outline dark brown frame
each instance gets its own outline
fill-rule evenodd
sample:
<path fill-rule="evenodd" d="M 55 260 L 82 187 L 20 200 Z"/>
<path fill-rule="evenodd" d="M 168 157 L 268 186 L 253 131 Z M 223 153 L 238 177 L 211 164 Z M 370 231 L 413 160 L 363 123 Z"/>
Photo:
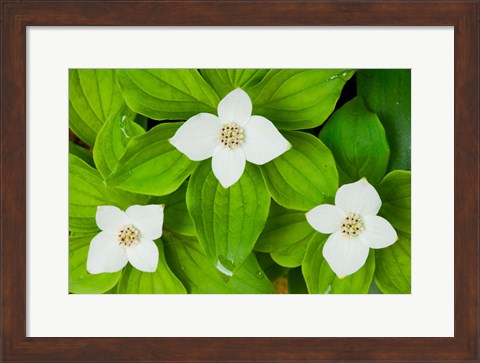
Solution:
<path fill-rule="evenodd" d="M 23 1 L 3 0 L 1 6 L 2 14 L 1 127 L 1 301 L 2 361 L 222 361 L 314 361 L 327 360 L 430 361 L 479 361 L 478 331 L 479 273 L 479 192 L 479 32 L 479 0 L 357 1 L 297 1 L 293 0 L 199 1 Z M 239 26 L 264 25 L 312 26 L 316 25 L 455 26 L 455 332 L 454 338 L 26 338 L 26 289 L 26 188 L 26 27 L 34 25 L 107 25 L 114 26 L 179 25 L 235 25 Z M 436 120 L 424 120 L 434 126 Z"/>

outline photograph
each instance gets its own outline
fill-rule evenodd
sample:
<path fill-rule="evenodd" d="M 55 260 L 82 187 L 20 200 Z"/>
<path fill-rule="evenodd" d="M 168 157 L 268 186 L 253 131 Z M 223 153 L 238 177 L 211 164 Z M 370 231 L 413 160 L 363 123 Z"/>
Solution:
<path fill-rule="evenodd" d="M 68 76 L 69 122 L 69 260 L 68 293 L 75 294 L 411 294 L 411 69 L 137 69 L 71 68 Z"/>

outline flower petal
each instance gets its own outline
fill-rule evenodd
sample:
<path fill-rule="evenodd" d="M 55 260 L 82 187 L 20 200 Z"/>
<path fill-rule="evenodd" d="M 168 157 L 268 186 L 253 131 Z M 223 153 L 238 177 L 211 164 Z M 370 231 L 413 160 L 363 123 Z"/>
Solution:
<path fill-rule="evenodd" d="M 390 246 L 398 240 L 398 236 L 395 230 L 391 224 L 385 219 L 381 217 L 377 216 L 367 216 L 363 218 L 364 225 L 364 229 L 359 237 L 365 244 L 371 248 L 384 248 Z"/>
<path fill-rule="evenodd" d="M 118 244 L 116 234 L 102 231 L 93 238 L 90 244 L 88 253 L 86 267 L 87 265 L 87 271 L 91 274 L 95 274 L 107 272 L 110 273 L 119 271 L 127 264 L 128 260 L 124 248 Z"/>
<path fill-rule="evenodd" d="M 334 232 L 327 240 L 323 248 L 323 255 L 331 268 L 337 275 L 338 277 L 342 278 L 358 271 L 365 263 L 369 253 L 369 248 L 358 238 L 348 238 L 342 237 L 341 232 Z"/>
<path fill-rule="evenodd" d="M 220 144 L 217 148 L 212 158 L 212 169 L 214 174 L 220 183 L 224 188 L 228 188 L 239 180 L 245 168 L 246 161 L 244 151 L 239 147 L 231 149 Z"/>
<path fill-rule="evenodd" d="M 187 120 L 177 131 L 173 137 L 169 139 L 170 143 L 181 152 L 187 156 L 190 160 L 197 161 L 206 159 L 212 156 L 215 149 L 219 142 L 219 135 L 222 125 L 217 116 L 206 113 L 200 113 Z"/>
<path fill-rule="evenodd" d="M 218 115 L 220 120 L 223 124 L 231 122 L 234 122 L 243 127 L 249 119 L 252 114 L 252 103 L 247 93 L 241 89 L 237 88 L 225 96 L 220 102 L 218 106 Z"/>
<path fill-rule="evenodd" d="M 126 211 L 126 213 L 130 219 L 130 221 L 135 227 L 139 229 L 140 235 L 148 239 L 154 240 L 160 238 L 162 234 L 163 221 L 164 217 L 164 207 L 161 205 L 150 205 L 142 206 L 138 205 L 134 205 L 129 207 Z"/>
<path fill-rule="evenodd" d="M 241 146 L 245 152 L 246 159 L 251 162 L 258 165 L 262 165 L 274 159 L 290 149 L 291 145 L 276 128 L 271 121 L 261 116 L 252 116 L 244 127 L 245 139 L 244 143 Z"/>
<path fill-rule="evenodd" d="M 157 268 L 159 256 L 159 252 L 157 247 L 153 241 L 145 238 L 141 237 L 138 244 L 127 248 L 126 252 L 129 262 L 137 269 L 144 272 L 155 272 Z"/>
<path fill-rule="evenodd" d="M 128 218 L 125 212 L 114 206 L 98 206 L 96 213 L 96 223 L 99 228 L 103 231 L 108 231 L 113 233 L 117 233 L 119 228 L 125 225 L 129 222 Z"/>
<path fill-rule="evenodd" d="M 342 221 L 346 215 L 344 211 L 337 207 L 333 205 L 328 204 L 324 204 L 316 207 L 306 213 L 306 217 L 308 222 L 313 228 L 322 233 L 328 234 L 333 233 L 339 230 Z"/>
<path fill-rule="evenodd" d="M 362 179 L 354 183 L 342 185 L 336 193 L 335 201 L 335 205 L 347 212 L 359 213 L 363 217 L 370 215 L 377 215 L 382 203 L 379 195 L 373 186 L 369 184 L 365 178 Z"/>

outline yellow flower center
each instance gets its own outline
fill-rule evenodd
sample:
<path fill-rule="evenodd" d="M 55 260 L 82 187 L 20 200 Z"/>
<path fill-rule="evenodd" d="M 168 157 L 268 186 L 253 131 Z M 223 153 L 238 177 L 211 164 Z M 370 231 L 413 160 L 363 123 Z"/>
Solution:
<path fill-rule="evenodd" d="M 232 122 L 224 125 L 221 130 L 219 134 L 219 141 L 226 147 L 233 149 L 241 145 L 244 141 L 244 131 L 236 122 Z"/>
<path fill-rule="evenodd" d="M 136 227 L 131 224 L 123 226 L 119 230 L 117 236 L 117 240 L 120 246 L 129 247 L 138 244 L 140 236 L 140 232 L 139 231 Z"/>
<path fill-rule="evenodd" d="M 341 223 L 340 228 L 343 237 L 348 238 L 356 237 L 361 234 L 362 230 L 364 229 L 362 220 L 360 215 L 357 213 L 348 212 L 346 216 Z"/>

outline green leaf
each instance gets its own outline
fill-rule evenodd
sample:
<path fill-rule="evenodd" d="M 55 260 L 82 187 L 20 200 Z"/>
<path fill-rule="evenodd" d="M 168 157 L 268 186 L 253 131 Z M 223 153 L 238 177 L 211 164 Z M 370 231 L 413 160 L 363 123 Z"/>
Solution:
<path fill-rule="evenodd" d="M 387 220 L 398 230 L 407 233 L 411 233 L 411 171 L 395 170 L 385 176 L 381 183 L 376 188 L 382 200 L 382 205 L 379 214 Z"/>
<path fill-rule="evenodd" d="M 270 280 L 273 281 L 282 276 L 286 276 L 289 269 L 283 266 L 278 265 L 271 257 L 270 254 L 257 252 L 255 253 L 258 262 L 261 268 L 265 273 Z"/>
<path fill-rule="evenodd" d="M 165 246 L 169 265 L 185 286 L 189 293 L 198 294 L 270 294 L 275 292 L 271 283 L 261 269 L 256 259 L 254 254 L 249 255 L 245 262 L 228 281 L 211 264 L 200 244 L 195 238 L 177 235 L 170 233 L 165 233 L 162 238 L 166 241 Z"/>
<path fill-rule="evenodd" d="M 306 69 L 274 69 L 269 71 L 265 77 L 260 83 L 248 90 L 253 103 L 253 114 L 263 116 L 272 121 L 278 129 L 297 130 L 315 127 L 321 125 L 333 111 L 346 81 L 353 76 L 354 71 L 348 70 Z"/>
<path fill-rule="evenodd" d="M 121 271 L 113 273 L 89 274 L 86 269 L 86 264 L 90 242 L 95 235 L 94 233 L 89 235 L 85 235 L 70 237 L 69 244 L 69 292 L 77 294 L 97 294 L 106 292 L 116 285 L 121 275 Z"/>
<path fill-rule="evenodd" d="M 276 202 L 286 208 L 307 211 L 318 205 L 323 204 L 327 198 L 333 198 L 338 188 L 338 174 L 331 151 L 317 138 L 310 134 L 302 132 L 283 132 L 284 137 L 293 145 L 290 150 L 261 167 L 262 174 L 270 194 Z"/>
<path fill-rule="evenodd" d="M 186 289 L 170 269 L 165 259 L 165 254 L 163 244 L 161 241 L 157 241 L 157 246 L 159 250 L 159 259 L 157 269 L 154 273 L 144 272 L 137 270 L 129 264 L 127 266 L 124 270 L 118 285 L 117 293 L 122 294 L 186 294 Z"/>
<path fill-rule="evenodd" d="M 259 83 L 264 78 L 268 71 L 267 69 L 203 69 L 199 71 L 203 77 L 216 91 L 220 98 L 225 97 L 228 93 L 237 88 L 242 88 L 244 91 Z"/>
<path fill-rule="evenodd" d="M 115 71 L 111 69 L 69 69 L 69 125 L 71 130 L 83 141 L 90 146 L 94 145 L 96 136 L 102 126 L 111 116 L 115 115 L 124 104 L 124 102 L 116 83 Z"/>
<path fill-rule="evenodd" d="M 130 206 L 136 204 L 146 204 L 148 197 L 137 195 L 119 190 L 106 186 L 103 179 L 97 170 L 91 167 L 82 160 L 74 155 L 70 154 L 69 157 L 69 229 L 74 232 L 94 232 L 99 230 L 96 224 L 95 218 L 97 207 L 103 205 L 113 205 L 125 210 Z"/>
<path fill-rule="evenodd" d="M 236 271 L 249 255 L 266 222 L 270 204 L 270 199 L 258 168 L 254 165 L 247 163 L 242 176 L 238 182 L 226 189 L 220 184 L 212 171 L 210 160 L 201 162 L 190 178 L 187 193 L 187 206 L 193 221 L 200 242 L 211 262 L 215 266 L 229 276 Z"/>
<path fill-rule="evenodd" d="M 117 71 L 117 80 L 124 98 L 129 107 L 136 112 L 156 120 L 185 120 L 201 112 L 216 113 L 219 97 L 209 84 L 203 79 L 198 70 L 192 69 L 125 69 Z"/>
<path fill-rule="evenodd" d="M 93 153 L 96 166 L 104 178 L 108 177 L 117 166 L 119 161 L 123 155 L 127 145 L 131 138 L 138 135 L 144 134 L 145 130 L 139 125 L 133 121 L 136 115 L 125 106 L 115 115 L 105 122 L 103 126 L 98 133 Z"/>
<path fill-rule="evenodd" d="M 372 281 L 375 268 L 375 255 L 373 249 L 371 249 L 365 265 L 352 275 L 347 276 L 340 280 L 332 270 L 323 256 L 323 247 L 329 235 L 317 233 L 317 236 L 313 239 L 309 245 L 302 265 L 302 269 L 309 292 L 317 294 L 367 294 Z"/>
<path fill-rule="evenodd" d="M 142 194 L 155 195 L 164 195 L 169 194 L 176 190 L 192 172 L 196 164 L 189 160 L 185 155 L 181 153 L 168 141 L 175 133 L 181 125 L 181 123 L 162 123 L 144 134 L 131 139 L 127 146 L 124 154 L 119 161 L 117 167 L 106 180 L 108 184 L 124 190 Z"/>
<path fill-rule="evenodd" d="M 186 201 L 186 194 L 188 182 L 184 182 L 177 191 L 167 196 L 166 197 L 164 202 L 165 206 L 164 226 L 176 233 L 189 236 L 195 236 L 195 228 L 192 220 L 188 212 Z"/>
<path fill-rule="evenodd" d="M 379 249 L 375 251 L 375 262 L 376 266 L 375 273 L 375 281 L 380 290 L 384 293 L 395 294 L 411 294 L 411 238 L 409 234 L 404 233 L 398 232 L 399 240 L 392 245 L 383 249 Z"/>
<path fill-rule="evenodd" d="M 359 180 L 364 177 L 371 183 L 375 184 L 380 182 L 386 172 L 389 160 L 389 148 L 386 137 L 385 131 L 376 114 L 372 113 L 367 110 L 361 97 L 356 97 L 334 112 L 320 133 L 319 137 L 332 152 L 336 161 L 341 184 L 351 183 Z"/>
<path fill-rule="evenodd" d="M 69 142 L 69 153 L 74 155 L 81 159 L 89 165 L 93 167 L 95 167 L 95 166 L 92 153 L 83 147 L 74 143 L 70 141 Z"/>
<path fill-rule="evenodd" d="M 385 129 L 390 149 L 390 161 L 388 171 L 396 169 L 405 169 L 410 170 L 411 166 L 411 70 L 407 69 L 391 70 L 360 70 L 357 74 L 357 93 L 363 97 L 368 108 L 377 114 Z"/>
<path fill-rule="evenodd" d="M 318 233 L 308 224 L 304 212 L 289 210 L 277 205 L 276 203 L 271 203 L 269 216 L 266 225 L 255 246 L 255 250 L 262 252 L 269 252 L 273 260 L 281 266 L 290 267 L 295 267 L 300 266 L 302 262 L 309 243 Z"/>
<path fill-rule="evenodd" d="M 308 290 L 303 276 L 301 267 L 296 267 L 298 268 L 291 269 L 289 270 L 288 275 L 288 293 L 291 294 L 308 294 Z"/>

